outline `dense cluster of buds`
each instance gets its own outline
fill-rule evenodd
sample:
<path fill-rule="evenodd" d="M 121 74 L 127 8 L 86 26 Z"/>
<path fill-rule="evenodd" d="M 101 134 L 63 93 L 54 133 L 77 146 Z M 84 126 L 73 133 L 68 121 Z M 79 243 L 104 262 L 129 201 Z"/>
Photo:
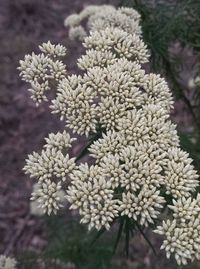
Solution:
<path fill-rule="evenodd" d="M 4 255 L 0 255 L 0 268 L 3 269 L 16 269 L 17 262 L 16 261 L 14 258 L 8 257 Z"/>
<path fill-rule="evenodd" d="M 43 85 L 49 86 L 50 80 L 56 87 L 56 97 L 52 101 L 51 108 L 53 113 L 59 113 L 61 120 L 66 120 L 66 127 L 70 127 L 73 133 L 89 137 L 90 141 L 88 150 L 93 159 L 93 164 L 83 163 L 77 163 L 75 158 L 71 158 L 67 152 L 75 140 L 66 132 L 49 135 L 41 153 L 29 154 L 24 171 L 38 180 L 38 186 L 32 196 L 48 214 L 55 213 L 62 205 L 64 190 L 66 199 L 71 203 L 71 209 L 77 209 L 81 217 L 81 222 L 88 224 L 89 229 L 94 227 L 98 230 L 104 228 L 108 230 L 114 221 L 123 218 L 128 218 L 134 223 L 143 227 L 156 226 L 155 232 L 166 237 L 162 246 L 166 251 L 168 258 L 173 252 L 178 264 L 186 264 L 188 260 L 200 257 L 200 220 L 199 213 L 200 207 L 199 196 L 192 198 L 199 184 L 198 177 L 188 153 L 180 149 L 179 140 L 175 126 L 170 119 L 170 111 L 173 107 L 173 99 L 169 88 L 164 78 L 157 74 L 145 72 L 144 65 L 149 60 L 149 52 L 141 37 L 140 15 L 134 10 L 130 8 L 122 8 L 116 9 L 111 6 L 88 6 L 79 14 L 74 14 L 65 19 L 65 25 L 70 27 L 70 37 L 84 39 L 85 54 L 78 61 L 78 67 L 83 71 L 81 75 L 65 75 L 65 65 L 56 58 L 65 55 L 66 49 L 60 45 L 53 45 L 49 42 L 40 46 L 41 54 L 37 55 L 33 54 L 26 56 L 24 61 L 20 62 L 21 75 L 24 80 L 30 82 L 32 86 L 32 98 L 38 103 L 47 99 Z M 165 219 L 160 227 L 156 225 L 161 222 L 162 211 L 166 210 Z M 85 29 L 80 23 L 85 20 L 87 21 Z"/>

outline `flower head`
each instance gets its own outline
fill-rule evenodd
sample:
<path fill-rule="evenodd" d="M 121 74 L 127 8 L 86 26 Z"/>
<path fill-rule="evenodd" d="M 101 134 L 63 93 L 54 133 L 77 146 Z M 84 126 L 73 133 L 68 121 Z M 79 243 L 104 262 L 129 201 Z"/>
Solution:
<path fill-rule="evenodd" d="M 136 62 L 140 63 L 144 63 L 148 62 L 148 58 L 149 56 L 148 51 L 146 46 L 137 34 L 130 34 L 118 28 L 113 28 L 109 27 L 102 30 L 98 31 L 91 32 L 91 35 L 85 38 L 84 42 L 84 46 L 88 49 L 92 49 L 92 48 L 98 51 L 112 51 L 117 58 L 124 57 L 130 60 L 136 61 Z"/>
<path fill-rule="evenodd" d="M 188 153 L 185 152 L 178 148 L 170 148 L 168 151 L 168 158 L 165 169 L 165 178 L 166 192 L 176 198 L 185 197 L 189 197 L 191 194 L 191 192 L 194 192 L 199 183 L 198 179 L 199 177 L 192 164 L 191 165 L 192 160 L 188 157 Z"/>
<path fill-rule="evenodd" d="M 78 172 L 74 171 L 72 183 L 67 192 L 67 197 L 68 201 L 72 204 L 71 207 L 73 209 L 78 209 L 81 216 L 82 216 L 81 223 L 88 223 L 89 230 L 94 227 L 99 230 L 103 227 L 110 229 L 110 224 L 114 218 L 118 216 L 118 210 L 117 212 L 118 204 L 118 200 L 114 198 L 114 192 L 111 188 L 111 183 L 106 180 L 105 176 L 101 175 L 101 169 L 97 166 L 93 166 L 89 167 L 86 165 L 81 165 L 81 166 Z"/>
<path fill-rule="evenodd" d="M 166 82 L 160 75 L 146 72 L 143 65 L 149 61 L 149 52 L 141 36 L 140 15 L 133 9 L 124 7 L 116 9 L 110 5 L 86 7 L 80 14 L 74 14 L 65 19 L 65 25 L 69 27 L 69 34 L 71 38 L 84 39 L 85 52 L 78 61 L 78 66 L 81 70 L 80 75 L 72 74 L 67 76 L 65 66 L 59 58 L 66 54 L 66 49 L 61 45 L 54 45 L 49 42 L 40 46 L 41 53 L 28 55 L 20 63 L 20 74 L 24 80 L 31 84 L 32 99 L 38 103 L 47 100 L 46 92 L 50 90 L 52 86 L 56 88 L 56 95 L 51 104 L 52 113 L 58 113 L 61 120 L 65 119 L 66 125 L 74 133 L 88 137 L 88 143 L 79 156 L 88 150 L 91 158 L 83 164 L 79 158 L 71 158 L 67 151 L 71 147 L 74 140 L 66 131 L 49 135 L 41 152 L 28 155 L 24 169 L 26 173 L 38 180 L 38 184 L 32 194 L 32 198 L 48 214 L 57 212 L 63 205 L 64 192 L 71 208 L 78 210 L 81 217 L 81 223 L 87 224 L 88 228 L 105 229 L 109 230 L 114 221 L 120 219 L 129 221 L 134 225 L 149 226 L 159 223 L 161 218 L 165 220 L 159 224 L 155 232 L 165 237 L 162 246 L 166 251 L 168 258 L 172 253 L 179 264 L 184 264 L 195 258 L 200 259 L 200 195 L 192 198 L 199 185 L 198 176 L 192 164 L 192 160 L 186 152 L 180 149 L 179 139 L 175 124 L 170 121 L 170 111 L 173 107 L 172 95 Z"/>
<path fill-rule="evenodd" d="M 61 189 L 61 182 L 56 183 L 49 181 L 51 180 L 46 180 L 40 183 L 39 184 L 39 189 L 32 193 L 31 201 L 32 200 L 37 200 L 37 201 L 39 205 L 44 211 L 45 214 L 46 212 L 49 216 L 52 212 L 55 213 L 56 213 L 58 209 L 59 209 L 63 206 L 60 203 L 60 198 L 58 194 Z"/>
<path fill-rule="evenodd" d="M 63 62 L 57 59 L 57 58 L 65 56 L 66 52 L 66 48 L 61 45 L 54 45 L 49 42 L 48 43 L 44 43 L 39 47 L 42 53 L 38 54 L 32 53 L 32 55 L 26 55 L 24 59 L 20 61 L 20 67 L 18 68 L 20 71 L 20 75 L 24 81 L 31 83 L 31 89 L 28 90 L 32 93 L 31 97 L 36 103 L 38 106 L 42 101 L 46 101 L 48 100 L 46 96 L 46 91 L 50 89 L 50 84 L 55 83 L 64 78 L 66 74 L 66 67 Z"/>
<path fill-rule="evenodd" d="M 14 258 L 11 258 L 4 255 L 0 255 L 0 268 L 3 269 L 16 269 L 17 262 L 16 261 Z"/>
<path fill-rule="evenodd" d="M 163 206 L 163 204 L 165 201 L 163 197 L 159 195 L 159 191 L 158 191 L 154 188 L 149 189 L 145 184 L 138 194 L 131 192 L 123 193 L 122 196 L 122 200 L 120 204 L 120 207 L 121 215 L 126 215 L 130 218 L 132 218 L 136 221 L 137 221 L 142 225 L 148 226 L 148 223 L 154 223 L 154 219 L 156 219 L 160 213 L 159 211 Z"/>

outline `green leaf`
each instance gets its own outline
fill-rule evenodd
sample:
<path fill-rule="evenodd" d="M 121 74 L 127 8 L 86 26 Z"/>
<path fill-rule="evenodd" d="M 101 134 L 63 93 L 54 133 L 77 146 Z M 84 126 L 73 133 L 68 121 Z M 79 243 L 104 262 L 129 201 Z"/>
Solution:
<path fill-rule="evenodd" d="M 91 246 L 93 246 L 96 241 L 107 231 L 105 230 L 107 229 L 103 228 L 99 230 L 93 239 L 91 243 Z"/>

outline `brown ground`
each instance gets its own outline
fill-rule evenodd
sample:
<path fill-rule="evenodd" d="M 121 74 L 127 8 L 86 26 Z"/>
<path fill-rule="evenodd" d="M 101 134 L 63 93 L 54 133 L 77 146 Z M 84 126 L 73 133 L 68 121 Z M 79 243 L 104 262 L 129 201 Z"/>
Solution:
<path fill-rule="evenodd" d="M 0 0 L 0 35 L 1 39 L 0 60 L 0 166 L 0 254 L 4 254 L 11 255 L 24 249 L 41 249 L 46 245 L 45 234 L 45 230 L 41 221 L 35 217 L 30 216 L 29 207 L 29 199 L 32 186 L 32 182 L 26 177 L 22 171 L 27 154 L 40 149 L 43 142 L 43 138 L 51 131 L 57 131 L 61 126 L 56 116 L 52 116 L 47 106 L 42 105 L 38 110 L 30 99 L 27 90 L 27 86 L 19 78 L 17 68 L 19 60 L 23 58 L 25 54 L 30 53 L 35 50 L 40 43 L 50 40 L 56 43 L 62 43 L 68 47 L 69 53 L 67 64 L 70 72 L 75 71 L 75 59 L 80 49 L 75 43 L 70 43 L 67 39 L 67 32 L 63 25 L 64 18 L 69 14 L 80 11 L 84 5 L 92 4 L 101 4 L 109 1 L 103 0 Z M 141 261 L 146 259 L 149 264 L 148 251 L 146 251 L 147 258 L 138 254 L 137 255 Z M 135 254 L 129 264 L 134 265 Z M 162 264 L 162 268 L 169 268 Z M 136 253 L 141 252 L 135 248 Z M 117 0 L 112 2 L 117 3 Z"/>

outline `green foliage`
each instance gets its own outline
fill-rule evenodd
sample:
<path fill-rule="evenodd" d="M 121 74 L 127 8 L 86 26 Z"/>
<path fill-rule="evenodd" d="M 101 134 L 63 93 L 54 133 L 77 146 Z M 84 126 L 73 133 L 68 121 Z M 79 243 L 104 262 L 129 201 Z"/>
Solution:
<path fill-rule="evenodd" d="M 168 49 L 172 42 L 176 41 L 180 41 L 183 46 L 188 45 L 192 46 L 194 49 L 198 50 L 200 47 L 200 2 L 196 0 L 179 0 L 165 1 L 157 0 L 153 1 L 147 0 L 132 0 L 130 1 L 123 1 L 123 5 L 131 6 L 137 9 L 142 16 L 143 37 L 145 41 L 152 51 L 152 59 L 154 68 L 160 72 L 160 68 L 163 68 L 162 62 L 168 54 Z"/>
<path fill-rule="evenodd" d="M 195 166 L 200 172 L 200 141 L 199 141 L 192 135 L 187 134 L 183 133 L 179 133 L 181 147 L 185 149 L 190 155 L 193 160 Z"/>
<path fill-rule="evenodd" d="M 72 264 L 73 268 L 80 269 L 104 269 L 111 268 L 112 251 L 113 251 L 111 242 L 110 244 L 110 240 L 105 240 L 103 237 L 98 244 L 91 244 L 93 238 L 95 234 L 94 232 L 89 233 L 84 225 L 79 224 L 79 221 L 71 220 L 72 218 L 68 218 L 65 216 L 52 216 L 44 219 L 47 227 L 48 234 L 48 243 L 47 247 L 41 254 L 37 255 L 36 253 L 28 252 L 23 253 L 22 257 L 18 257 L 18 261 L 22 269 L 23 268 L 37 268 L 36 265 L 40 267 L 42 263 L 44 268 L 52 269 L 59 268 L 63 268 L 58 264 Z M 55 261 L 61 261 L 58 263 Z"/>
<path fill-rule="evenodd" d="M 94 233 L 89 233 L 84 226 L 72 221 L 68 223 L 63 220 L 65 219 L 53 217 L 56 219 L 51 218 L 49 225 L 50 236 L 49 240 L 49 244 L 45 254 L 46 257 L 57 258 L 64 262 L 70 262 L 74 264 L 77 269 L 81 268 L 83 269 L 85 268 L 90 269 L 95 268 L 99 269 L 110 268 L 110 264 L 112 255 L 112 245 L 102 239 L 100 243 L 91 245 L 92 240 L 94 236 Z"/>
<path fill-rule="evenodd" d="M 121 224 L 119 227 L 120 235 L 118 235 L 117 239 L 104 231 L 98 233 L 94 231 L 89 232 L 85 226 L 79 223 L 79 221 L 66 216 L 57 216 L 45 217 L 44 219 L 48 233 L 48 243 L 46 248 L 42 253 L 38 254 L 30 251 L 24 252 L 18 256 L 18 263 L 22 269 L 34 269 L 38 268 L 51 269 L 59 269 L 66 268 L 66 266 L 62 267 L 62 265 L 71 265 L 70 269 L 123 269 L 149 269 L 144 265 L 134 267 L 123 265 L 116 265 L 113 260 L 121 255 L 125 258 L 125 252 L 128 252 L 129 242 L 126 241 L 130 239 L 126 235 L 127 223 L 125 218 L 123 219 L 124 229 L 120 230 Z M 122 249 L 119 240 L 120 238 L 124 244 Z M 133 236 L 132 231 L 134 229 L 129 230 L 130 232 L 129 237 Z M 96 242 L 97 238 L 99 242 Z M 117 251 L 117 245 L 119 250 Z M 113 254 L 117 252 L 116 255 Z"/>

